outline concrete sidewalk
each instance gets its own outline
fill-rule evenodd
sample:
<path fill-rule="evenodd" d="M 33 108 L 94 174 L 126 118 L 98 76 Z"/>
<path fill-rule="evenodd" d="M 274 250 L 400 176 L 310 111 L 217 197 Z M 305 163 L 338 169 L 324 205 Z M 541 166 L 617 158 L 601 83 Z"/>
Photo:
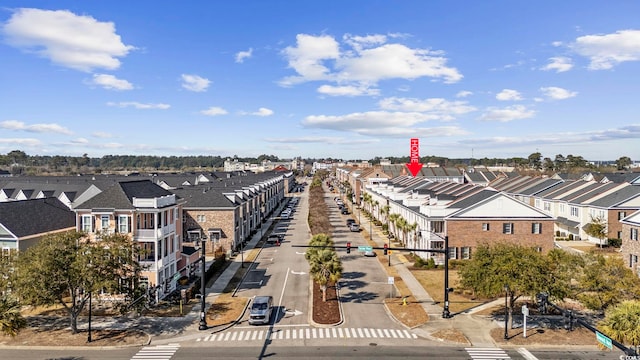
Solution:
<path fill-rule="evenodd" d="M 443 311 L 442 307 L 434 303 L 433 299 L 415 277 L 407 267 L 407 265 L 411 265 L 404 256 L 398 253 L 391 253 L 391 264 L 402 279 L 418 302 L 422 305 L 425 311 L 429 316 L 428 323 L 412 330 L 417 334 L 427 338 L 431 338 L 430 334 L 436 331 L 444 329 L 456 329 L 462 333 L 468 340 L 472 346 L 481 347 L 495 347 L 496 345 L 488 332 L 497 325 L 492 320 L 479 316 L 474 316 L 473 313 L 480 310 L 480 308 L 464 313 L 452 314 L 452 317 L 446 319 L 442 317 Z M 388 239 L 375 225 L 370 224 L 370 220 L 365 216 L 361 216 L 361 226 L 366 229 L 372 228 L 371 239 L 377 246 L 382 246 L 387 243 Z M 493 306 L 493 304 L 486 304 L 486 306 Z"/>

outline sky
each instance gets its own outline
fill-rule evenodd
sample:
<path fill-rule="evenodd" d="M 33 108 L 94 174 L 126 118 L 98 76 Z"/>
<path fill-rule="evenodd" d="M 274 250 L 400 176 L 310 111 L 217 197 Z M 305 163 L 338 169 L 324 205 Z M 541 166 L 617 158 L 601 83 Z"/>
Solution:
<path fill-rule="evenodd" d="M 640 162 L 640 1 L 544 0 L 531 1 L 391 0 L 350 0 L 118 1 L 4 1 L 0 2 L 0 154 L 20 149 L 30 155 L 90 156 L 125 155 L 255 157 L 265 154 L 284 158 L 332 158 L 364 161 L 375 157 L 410 156 L 410 139 L 419 138 L 419 155 L 455 158 L 525 158 L 538 151 L 543 157 L 574 155 L 592 161 L 616 160 L 624 155 Z"/>

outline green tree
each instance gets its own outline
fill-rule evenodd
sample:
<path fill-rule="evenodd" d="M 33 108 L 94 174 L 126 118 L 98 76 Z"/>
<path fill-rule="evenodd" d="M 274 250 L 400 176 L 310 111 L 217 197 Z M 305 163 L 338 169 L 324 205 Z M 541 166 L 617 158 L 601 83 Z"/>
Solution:
<path fill-rule="evenodd" d="M 640 350 L 640 301 L 636 300 L 627 300 L 606 310 L 604 320 L 600 322 L 599 327 L 606 335 L 615 340 L 626 345 L 636 347 L 636 351 Z"/>
<path fill-rule="evenodd" d="M 341 277 L 343 268 L 340 259 L 335 251 L 327 248 L 328 249 L 322 249 L 312 254 L 309 259 L 310 267 L 310 273 L 313 279 L 321 288 L 323 296 L 323 301 L 326 301 L 326 294 L 327 286 L 330 282 L 333 283 L 337 282 Z"/>
<path fill-rule="evenodd" d="M 313 236 L 307 245 L 312 246 L 318 246 L 316 247 L 309 247 L 305 254 L 305 258 L 308 262 L 318 251 L 326 249 L 330 249 L 333 247 L 334 243 L 328 234 L 321 233 Z"/>
<path fill-rule="evenodd" d="M 601 249 L 603 245 L 603 240 L 607 238 L 607 231 L 608 233 L 607 223 L 605 219 L 601 217 L 595 217 L 591 216 L 591 222 L 585 225 L 584 229 L 587 234 L 592 237 L 599 239 L 599 245 Z"/>
<path fill-rule="evenodd" d="M 130 299 L 138 287 L 138 280 L 141 269 L 136 260 L 139 254 L 138 247 L 124 234 L 104 235 L 100 241 L 89 241 L 85 234 L 76 232 L 49 235 L 42 239 L 39 243 L 20 254 L 15 263 L 15 275 L 12 279 L 12 286 L 22 302 L 35 306 L 50 306 L 58 303 L 67 311 L 72 332 L 77 333 L 77 318 L 85 307 L 91 293 L 102 291 L 114 294 L 124 294 Z"/>
<path fill-rule="evenodd" d="M 640 298 L 640 279 L 624 263 L 622 259 L 615 257 L 606 257 L 600 254 L 589 254 L 584 257 L 585 264 L 578 280 L 579 291 L 578 298 L 588 309 L 602 311 L 613 305 L 620 303 L 622 301 Z"/>
<path fill-rule="evenodd" d="M 557 289 L 562 287 L 561 279 L 555 279 L 556 285 L 550 286 L 551 281 L 554 277 L 547 258 L 532 248 L 511 244 L 499 243 L 491 246 L 484 244 L 478 246 L 472 258 L 459 269 L 460 283 L 463 287 L 471 289 L 480 296 L 493 298 L 507 295 L 508 299 L 508 311 L 513 323 L 512 313 L 516 300 L 524 295 L 533 297 L 540 292 L 548 292 L 553 298 L 558 295 Z"/>
<path fill-rule="evenodd" d="M 618 170 L 622 170 L 626 169 L 632 164 L 632 160 L 628 157 L 627 156 L 623 156 L 616 160 L 616 165 Z"/>
<path fill-rule="evenodd" d="M 26 321 L 20 312 L 21 308 L 19 303 L 5 295 L 0 296 L 0 332 L 6 335 L 15 336 L 17 335 L 19 331 L 27 325 Z"/>
<path fill-rule="evenodd" d="M 542 164 L 541 159 L 542 156 L 540 152 L 535 152 L 537 153 L 533 153 L 528 157 L 529 167 L 535 170 L 539 170 L 542 168 Z"/>

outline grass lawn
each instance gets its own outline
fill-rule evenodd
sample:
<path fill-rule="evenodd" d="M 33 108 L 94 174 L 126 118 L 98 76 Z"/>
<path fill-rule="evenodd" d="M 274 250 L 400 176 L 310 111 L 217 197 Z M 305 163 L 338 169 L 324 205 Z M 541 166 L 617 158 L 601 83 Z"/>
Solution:
<path fill-rule="evenodd" d="M 418 280 L 435 302 L 442 306 L 444 301 L 444 270 L 440 269 L 432 269 L 430 270 L 411 270 L 414 277 Z M 452 313 L 461 312 L 482 304 L 486 302 L 486 299 L 473 299 L 470 295 L 466 295 L 458 290 L 455 290 L 459 279 L 457 270 L 449 270 L 449 287 L 454 287 L 454 292 L 449 292 L 449 308 Z"/>

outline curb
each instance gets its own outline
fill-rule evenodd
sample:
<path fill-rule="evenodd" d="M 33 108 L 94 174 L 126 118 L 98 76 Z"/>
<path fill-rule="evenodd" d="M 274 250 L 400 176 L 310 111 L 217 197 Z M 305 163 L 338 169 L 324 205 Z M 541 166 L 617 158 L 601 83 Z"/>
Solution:
<path fill-rule="evenodd" d="M 336 295 L 338 299 L 339 308 L 340 312 L 340 320 L 333 324 L 322 324 L 316 323 L 313 319 L 313 284 L 314 284 L 312 279 L 310 279 L 309 284 L 310 291 L 309 292 L 309 309 L 311 309 L 308 316 L 308 320 L 309 324 L 315 327 L 319 327 L 326 328 L 333 327 L 341 325 L 344 321 L 343 311 L 342 308 L 342 304 L 339 300 L 340 296 L 339 295 L 339 285 L 336 289 Z"/>

